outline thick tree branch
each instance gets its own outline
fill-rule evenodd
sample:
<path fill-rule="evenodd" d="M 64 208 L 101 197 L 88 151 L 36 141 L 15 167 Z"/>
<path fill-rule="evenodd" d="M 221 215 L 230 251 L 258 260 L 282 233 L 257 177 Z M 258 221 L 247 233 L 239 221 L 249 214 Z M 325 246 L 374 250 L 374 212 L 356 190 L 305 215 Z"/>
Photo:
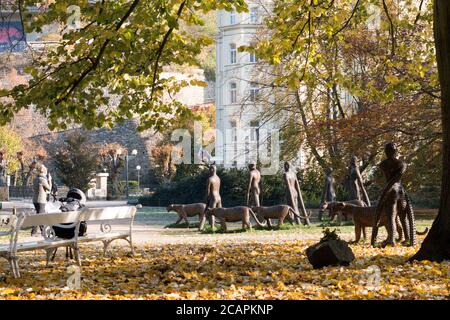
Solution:
<path fill-rule="evenodd" d="M 327 165 L 323 158 L 324 157 L 321 157 L 315 146 L 313 142 L 313 140 L 308 131 L 308 124 L 305 112 L 303 107 L 303 103 L 301 101 L 300 95 L 297 89 L 295 92 L 295 97 L 297 104 L 297 106 L 300 112 L 302 123 L 304 128 L 307 141 L 312 153 L 319 164 L 324 170 L 327 168 Z"/>
<path fill-rule="evenodd" d="M 337 87 L 335 83 L 334 83 L 332 87 L 332 92 L 334 97 L 335 103 L 338 108 L 339 112 L 341 115 L 344 120 L 346 117 L 346 115 L 344 111 L 340 102 L 340 98 L 337 91 Z"/>
<path fill-rule="evenodd" d="M 165 47 L 175 27 L 170 27 L 168 31 L 166 33 L 159 47 L 156 57 L 154 65 L 153 80 L 150 97 L 151 100 L 153 100 L 154 92 L 156 85 L 156 79 L 159 68 L 159 62 Z M 184 0 L 180 5 L 179 10 L 178 8 L 176 21 L 177 23 L 186 5 L 187 1 L 188 0 Z"/>
<path fill-rule="evenodd" d="M 332 35 L 333 38 L 342 31 L 346 28 L 347 28 L 351 21 L 353 17 L 356 12 L 360 2 L 360 0 L 357 0 L 357 1 L 352 11 L 350 16 L 342 26 L 335 32 Z"/>
<path fill-rule="evenodd" d="M 112 38 L 107 38 L 101 47 L 97 55 L 93 61 L 91 61 L 91 65 L 81 74 L 79 78 L 72 83 L 68 88 L 67 93 L 60 98 L 56 100 L 55 105 L 59 105 L 62 101 L 66 100 L 69 95 L 76 89 L 89 73 L 95 70 L 99 66 L 100 61 L 103 56 L 106 49 Z M 118 31 L 136 8 L 141 0 L 134 0 L 130 7 L 125 14 L 120 20 L 114 29 Z"/>
<path fill-rule="evenodd" d="M 390 15 L 388 7 L 386 3 L 386 0 L 383 0 L 383 7 L 390 25 L 391 46 L 391 54 L 394 55 L 395 53 L 395 48 L 396 44 L 395 41 L 395 29 L 393 21 Z"/>
<path fill-rule="evenodd" d="M 418 13 L 415 19 L 414 24 L 415 25 L 416 25 L 419 19 L 420 19 L 422 7 L 424 0 L 421 0 L 420 5 L 419 3 Z"/>

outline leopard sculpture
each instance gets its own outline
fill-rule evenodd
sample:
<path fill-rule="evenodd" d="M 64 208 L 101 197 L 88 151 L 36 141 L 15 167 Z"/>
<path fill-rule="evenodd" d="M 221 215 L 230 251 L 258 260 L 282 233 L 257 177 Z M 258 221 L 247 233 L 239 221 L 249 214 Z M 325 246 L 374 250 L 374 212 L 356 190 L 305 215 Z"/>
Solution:
<path fill-rule="evenodd" d="M 201 221 L 204 213 L 205 211 L 206 205 L 203 203 L 195 203 L 191 204 L 171 204 L 166 208 L 167 212 L 173 211 L 177 213 L 178 215 L 178 220 L 174 224 L 178 224 L 184 219 L 188 226 L 188 228 L 190 224 L 188 218 L 189 217 L 199 216 L 199 221 Z"/>
<path fill-rule="evenodd" d="M 309 221 L 309 217 L 303 217 L 296 213 L 294 209 L 287 205 L 278 205 L 274 206 L 266 207 L 262 206 L 256 207 L 255 205 L 252 209 L 260 219 L 266 220 L 269 227 L 272 227 L 271 220 L 269 219 L 278 219 L 278 227 L 282 225 L 285 219 L 293 225 L 294 221 L 291 217 L 291 215 L 299 219 L 304 219 Z"/>
<path fill-rule="evenodd" d="M 235 222 L 242 221 L 242 227 L 243 229 L 247 228 L 252 230 L 252 226 L 250 222 L 250 214 L 254 218 L 258 226 L 262 227 L 266 226 L 266 224 L 258 220 L 258 218 L 251 208 L 244 206 L 236 206 L 238 207 L 224 208 L 210 208 L 206 209 L 206 217 L 210 219 L 210 216 L 214 216 L 219 221 L 221 226 L 222 232 L 226 232 L 227 230 L 226 222 Z"/>
<path fill-rule="evenodd" d="M 347 212 L 343 212 L 336 207 L 337 204 L 343 203 L 347 203 L 362 207 L 366 207 L 366 203 L 364 201 L 360 200 L 349 200 L 351 201 L 339 202 L 336 201 L 332 202 L 323 202 L 320 208 L 320 210 L 324 210 L 328 209 L 329 211 L 329 216 L 330 220 L 334 220 L 335 217 L 340 213 L 344 218 L 345 221 L 349 218 L 353 218 Z"/>

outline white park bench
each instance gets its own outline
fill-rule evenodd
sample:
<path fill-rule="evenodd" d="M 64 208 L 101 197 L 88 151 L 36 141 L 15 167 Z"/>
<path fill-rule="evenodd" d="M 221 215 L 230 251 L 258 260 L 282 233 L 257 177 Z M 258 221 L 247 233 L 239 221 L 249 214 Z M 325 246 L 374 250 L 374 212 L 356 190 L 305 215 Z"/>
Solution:
<path fill-rule="evenodd" d="M 78 243 L 97 241 L 102 241 L 104 246 L 104 251 L 105 255 L 109 244 L 113 241 L 122 239 L 128 242 L 131 249 L 131 253 L 134 254 L 134 249 L 132 239 L 132 231 L 134 219 L 137 209 L 133 206 L 121 207 L 94 208 L 82 210 L 80 213 L 80 222 L 84 221 L 88 222 L 87 234 L 82 237 L 78 237 Z M 112 231 L 112 224 L 126 224 L 127 229 L 122 231 Z M 91 232 L 92 225 L 90 229 L 88 225 L 93 223 L 98 223 L 100 224 L 98 232 Z"/>
<path fill-rule="evenodd" d="M 9 236 L 9 244 L 0 245 L 0 257 L 6 258 L 9 263 L 14 277 L 20 277 L 17 254 L 21 252 L 37 250 L 41 249 L 46 251 L 46 263 L 48 264 L 51 257 L 59 247 L 68 247 L 74 251 L 76 260 L 79 266 L 81 266 L 81 261 L 79 249 L 79 244 L 87 242 L 99 241 L 103 242 L 105 254 L 109 244 L 113 241 L 119 239 L 123 239 L 129 242 L 132 253 L 134 253 L 132 241 L 132 229 L 136 207 L 125 207 L 91 208 L 85 208 L 76 212 L 53 213 L 47 214 L 31 215 L 24 213 L 20 213 L 16 215 L 6 214 L 0 214 L 0 226 L 5 231 L 0 231 L 0 236 Z M 28 229 L 34 226 L 44 226 L 43 239 L 29 241 L 20 241 L 19 234 L 21 230 Z M 56 225 L 63 227 L 71 227 L 75 226 L 75 236 L 71 239 L 61 239 L 55 236 L 54 230 L 51 227 Z M 86 235 L 81 237 L 78 236 L 79 228 L 81 220 L 88 222 L 88 229 Z M 112 224 L 127 222 L 127 229 L 119 232 L 112 232 Z M 95 222 L 100 224 L 99 232 L 92 232 L 92 225 L 89 229 L 89 224 Z M 63 226 L 60 224 L 72 224 L 69 226 Z"/>

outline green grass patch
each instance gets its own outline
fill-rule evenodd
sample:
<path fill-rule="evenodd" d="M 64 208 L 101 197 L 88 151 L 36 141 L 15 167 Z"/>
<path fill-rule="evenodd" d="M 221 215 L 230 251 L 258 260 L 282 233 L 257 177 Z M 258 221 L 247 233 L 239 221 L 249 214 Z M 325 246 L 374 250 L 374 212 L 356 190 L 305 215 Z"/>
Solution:
<path fill-rule="evenodd" d="M 324 220 L 318 224 L 318 226 L 323 227 L 333 227 L 348 226 L 352 226 L 354 225 L 352 220 L 342 221 L 340 222 L 336 221 Z"/>
<path fill-rule="evenodd" d="M 201 234 L 210 234 L 219 233 L 234 234 L 250 232 L 260 233 L 277 231 L 284 232 L 302 232 L 317 233 L 321 233 L 323 228 L 319 228 L 318 225 L 311 225 L 311 226 L 283 224 L 279 228 L 278 225 L 274 225 L 271 227 L 267 226 L 263 227 L 257 226 L 253 226 L 251 232 L 249 229 L 235 228 L 231 228 L 228 226 L 227 232 L 223 232 L 220 225 L 216 226 L 214 232 L 210 225 L 206 225 L 203 231 L 201 231 Z"/>
<path fill-rule="evenodd" d="M 203 230 L 199 232 L 202 234 L 208 234 L 221 233 L 222 231 L 221 227 L 219 224 L 218 226 L 216 225 L 214 229 L 209 225 L 205 225 Z"/>

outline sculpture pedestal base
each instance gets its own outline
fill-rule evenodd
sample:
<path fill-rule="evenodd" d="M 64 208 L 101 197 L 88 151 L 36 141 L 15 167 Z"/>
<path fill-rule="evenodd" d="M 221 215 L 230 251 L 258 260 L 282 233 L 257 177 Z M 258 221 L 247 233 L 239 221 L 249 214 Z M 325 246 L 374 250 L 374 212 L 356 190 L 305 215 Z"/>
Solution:
<path fill-rule="evenodd" d="M 9 201 L 9 187 L 7 186 L 0 186 L 0 201 Z"/>

